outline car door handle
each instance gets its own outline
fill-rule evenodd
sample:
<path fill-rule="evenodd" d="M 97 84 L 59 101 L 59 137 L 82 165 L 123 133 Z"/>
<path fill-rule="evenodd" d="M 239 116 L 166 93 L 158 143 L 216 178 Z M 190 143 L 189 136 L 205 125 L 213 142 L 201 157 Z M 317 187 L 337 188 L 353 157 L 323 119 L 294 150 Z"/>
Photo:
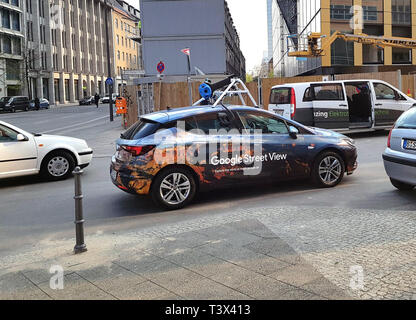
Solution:
<path fill-rule="evenodd" d="M 378 104 L 375 104 L 375 106 L 382 106 L 384 104 L 380 103 L 376 103 Z"/>
<path fill-rule="evenodd" d="M 347 107 L 349 106 L 345 104 L 341 104 L 338 106 L 343 107 Z"/>

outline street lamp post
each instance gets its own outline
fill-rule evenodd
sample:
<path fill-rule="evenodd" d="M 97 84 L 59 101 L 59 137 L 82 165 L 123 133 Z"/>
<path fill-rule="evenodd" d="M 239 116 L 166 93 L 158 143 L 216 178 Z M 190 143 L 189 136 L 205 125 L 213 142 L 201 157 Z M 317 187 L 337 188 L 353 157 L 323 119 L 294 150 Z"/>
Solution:
<path fill-rule="evenodd" d="M 108 13 L 109 9 L 108 2 L 109 1 L 105 0 L 105 28 L 106 32 L 107 50 L 107 54 L 108 74 L 108 78 L 111 79 L 112 77 L 111 72 L 111 68 L 110 47 L 109 31 L 108 24 Z M 113 92 L 113 84 L 108 84 L 109 90 L 109 102 L 110 122 L 114 121 L 113 106 L 113 98 L 112 100 Z"/>

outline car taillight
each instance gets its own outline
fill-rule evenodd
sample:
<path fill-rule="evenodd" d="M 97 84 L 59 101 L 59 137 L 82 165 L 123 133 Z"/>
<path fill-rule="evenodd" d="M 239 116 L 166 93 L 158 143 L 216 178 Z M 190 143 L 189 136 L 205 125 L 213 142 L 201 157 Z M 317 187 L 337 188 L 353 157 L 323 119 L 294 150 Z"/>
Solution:
<path fill-rule="evenodd" d="M 387 142 L 387 147 L 390 148 L 391 148 L 391 140 L 392 132 L 394 128 L 394 126 L 393 126 L 389 133 L 388 139 Z"/>
<path fill-rule="evenodd" d="M 290 103 L 291 113 L 291 117 L 293 120 L 296 112 L 296 99 L 295 92 L 294 88 L 291 88 Z"/>
<path fill-rule="evenodd" d="M 143 155 L 149 152 L 156 147 L 154 146 L 121 146 L 122 149 L 132 154 L 132 156 L 136 157 L 142 155 Z"/>

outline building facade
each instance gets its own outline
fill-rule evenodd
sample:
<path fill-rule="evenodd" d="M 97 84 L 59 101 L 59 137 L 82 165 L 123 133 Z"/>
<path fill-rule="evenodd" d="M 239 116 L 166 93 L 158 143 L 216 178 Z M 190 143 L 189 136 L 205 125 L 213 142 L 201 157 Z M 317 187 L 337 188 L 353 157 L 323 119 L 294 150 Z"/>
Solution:
<path fill-rule="evenodd" d="M 107 46 L 109 46 L 111 75 L 116 82 L 115 92 L 118 92 L 117 81 L 121 81 L 121 70 L 141 69 L 140 29 L 140 12 L 123 0 L 2 0 L 0 3 L 1 17 L 0 38 L 0 97 L 14 95 L 27 95 L 31 100 L 36 97 L 48 99 L 51 104 L 75 103 L 84 97 L 98 93 L 102 96 L 109 92 L 105 82 L 109 74 L 108 69 Z M 106 12 L 108 24 L 108 34 L 110 41 L 107 41 L 106 28 Z M 119 28 L 114 27 L 117 20 Z M 120 51 L 120 59 L 116 58 Z"/>
<path fill-rule="evenodd" d="M 123 83 L 128 84 L 124 76 L 123 78 L 123 72 L 133 70 L 137 70 L 141 69 L 141 52 L 140 48 L 141 44 L 140 31 L 139 25 L 140 19 L 140 11 L 123 1 L 118 2 L 120 3 L 115 4 L 112 12 L 113 30 L 114 30 L 113 37 L 114 46 L 115 68 L 114 72 L 115 76 L 115 86 L 117 94 L 121 92 L 120 88 Z"/>
<path fill-rule="evenodd" d="M 156 67 L 161 60 L 166 66 L 164 74 L 169 76 L 188 75 L 188 64 L 186 56 L 180 51 L 185 48 L 190 48 L 191 54 L 191 73 L 195 74 L 195 67 L 207 74 L 233 74 L 245 79 L 245 59 L 240 48 L 240 40 L 232 19 L 227 3 L 223 0 L 173 0 L 169 1 L 141 0 L 140 5 L 142 24 L 143 58 L 146 75 L 152 76 L 158 73 Z"/>
<path fill-rule="evenodd" d="M 24 41 L 24 25 L 23 20 L 24 0 L 1 0 L 0 5 L 1 22 L 0 31 L 0 97 L 15 95 L 19 94 L 26 85 L 24 80 L 25 70 L 24 68 L 22 46 Z"/>
<path fill-rule="evenodd" d="M 331 74 L 361 72 L 376 72 L 400 70 L 405 73 L 416 71 L 416 50 L 412 50 L 400 48 L 382 48 L 350 42 L 339 39 L 334 42 L 324 57 L 301 59 L 287 56 L 288 50 L 296 48 L 300 50 L 305 49 L 307 33 L 318 32 L 329 35 L 336 31 L 348 33 L 362 33 L 378 36 L 416 38 L 416 1 L 410 0 L 298 0 L 286 1 L 291 3 L 291 8 L 295 8 L 297 15 L 297 27 L 294 33 L 287 5 L 286 7 L 280 0 L 273 0 L 273 48 L 274 70 L 276 76 L 292 76 L 306 74 Z M 362 21 L 354 21 L 353 17 L 356 12 L 362 12 Z M 298 37 L 291 37 L 296 33 Z"/>
<path fill-rule="evenodd" d="M 97 93 L 104 94 L 105 90 L 105 80 L 108 76 L 105 19 L 106 7 L 103 0 L 27 0 L 25 12 L 27 49 L 32 53 L 32 62 L 29 74 L 31 86 L 26 92 L 29 98 L 40 97 L 46 98 L 53 104 L 73 103 L 87 96 Z M 113 44 L 110 40 L 110 52 L 113 52 Z M 112 31 L 111 24 L 109 22 L 109 32 L 111 37 Z M 114 65 L 113 56 L 109 57 Z"/>

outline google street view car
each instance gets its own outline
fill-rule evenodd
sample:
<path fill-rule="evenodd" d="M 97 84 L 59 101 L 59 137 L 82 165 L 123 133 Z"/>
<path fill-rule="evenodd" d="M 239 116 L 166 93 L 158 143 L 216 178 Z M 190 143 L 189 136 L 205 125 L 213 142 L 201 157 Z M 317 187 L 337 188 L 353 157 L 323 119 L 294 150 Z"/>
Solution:
<path fill-rule="evenodd" d="M 222 102 L 227 95 L 237 95 L 245 105 L 242 95 L 247 93 L 255 106 L 256 103 L 243 83 L 238 79 L 230 78 L 216 84 L 203 83 L 200 89 L 202 99 L 192 107 L 163 111 L 142 116 L 139 121 L 122 134 L 117 141 L 117 150 L 112 159 L 110 171 L 112 181 L 119 189 L 133 194 L 150 195 L 156 203 L 167 209 L 176 209 L 184 207 L 192 201 L 197 192 L 244 183 L 263 182 L 274 179 L 279 181 L 310 178 L 320 187 L 333 187 L 339 184 L 346 173 L 351 175 L 357 167 L 357 152 L 354 141 L 343 135 L 324 129 L 310 128 L 296 122 L 267 111 L 252 107 L 231 105 L 225 106 Z M 214 102 L 214 94 L 220 95 Z M 225 87 L 225 91 L 217 91 Z"/>

